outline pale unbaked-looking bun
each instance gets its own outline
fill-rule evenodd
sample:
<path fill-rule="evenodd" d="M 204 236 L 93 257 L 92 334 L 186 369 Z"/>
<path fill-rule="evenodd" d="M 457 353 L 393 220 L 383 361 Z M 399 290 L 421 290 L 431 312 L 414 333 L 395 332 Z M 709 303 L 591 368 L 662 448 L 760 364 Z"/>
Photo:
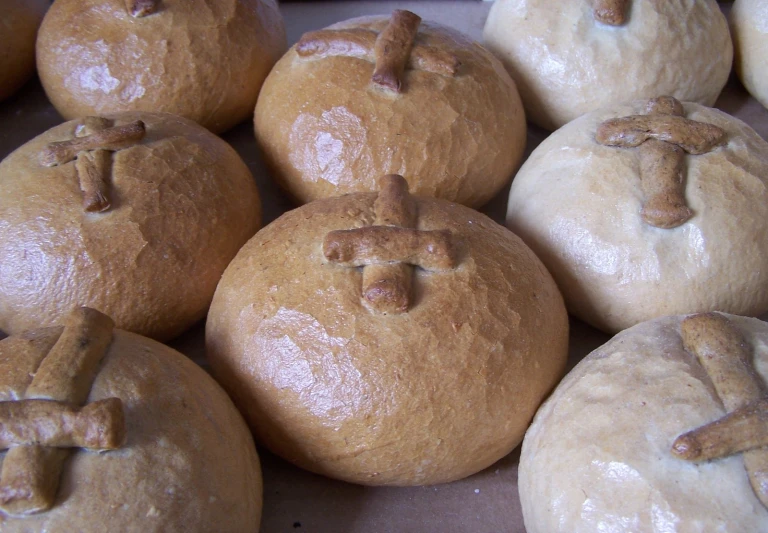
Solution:
<path fill-rule="evenodd" d="M 2 46 L 0 46 L 0 102 L 14 93 L 33 75 L 35 68 L 35 43 L 38 28 L 49 4 L 47 0 L 0 0 L 0 28 L 2 28 Z"/>
<path fill-rule="evenodd" d="M 66 325 L 25 332 L 0 341 L 0 532 L 9 533 L 77 532 L 82 533 L 126 532 L 253 533 L 258 532 L 262 506 L 262 482 L 258 456 L 246 424 L 222 389 L 197 365 L 174 350 L 145 337 L 111 328 L 111 320 L 91 310 L 79 309 L 61 322 Z M 67 424 L 72 419 L 71 410 L 80 410 L 75 424 Z"/>
<path fill-rule="evenodd" d="M 707 533 L 718 531 L 768 533 L 768 512 L 752 488 L 748 475 L 761 475 L 744 466 L 758 458 L 764 465 L 768 455 L 768 448 L 707 460 L 683 460 L 671 452 L 680 435 L 717 421 L 750 396 L 749 389 L 765 400 L 765 385 L 768 380 L 768 325 L 756 319 L 717 314 L 695 316 L 694 321 L 705 319 L 700 331 L 681 325 L 682 315 L 648 321 L 623 332 L 587 356 L 563 381 L 539 410 L 525 438 L 520 459 L 518 484 L 527 533 L 593 533 L 600 530 L 615 533 L 657 533 L 663 531 Z M 711 336 L 728 327 L 726 320 L 737 330 L 737 347 L 719 341 Z M 721 368 L 728 368 L 729 380 L 745 381 L 744 386 L 731 388 L 732 394 L 724 394 Z M 729 440 L 696 431 L 701 441 L 714 445 Z M 706 348 L 706 365 L 701 363 L 696 350 L 685 350 L 692 345 Z M 740 431 L 732 426 L 725 433 L 742 442 Z M 732 357 L 743 349 L 746 359 L 744 364 Z M 763 470 L 764 491 L 768 488 Z"/>
<path fill-rule="evenodd" d="M 537 406 L 562 375 L 567 354 L 568 323 L 561 297 L 546 269 L 516 236 L 478 212 L 446 201 L 408 195 L 403 178 L 387 176 L 381 193 L 360 193 L 313 202 L 279 217 L 247 243 L 226 271 L 216 291 L 206 326 L 207 352 L 214 374 L 233 398 L 259 440 L 273 452 L 303 468 L 334 478 L 367 485 L 414 485 L 447 482 L 473 474 L 500 459 L 518 445 Z"/>
<path fill-rule="evenodd" d="M 37 60 L 41 81 L 49 98 L 61 115 L 68 119 L 89 115 L 126 111 L 152 111 L 174 113 L 195 121 L 216 133 L 224 131 L 251 116 L 261 86 L 269 71 L 286 47 L 284 25 L 275 0 L 186 0 L 182 2 L 158 0 L 57 0 L 44 19 L 38 38 Z"/>
<path fill-rule="evenodd" d="M 550 0 L 497 0 L 491 8 L 484 31 L 484 44 L 501 59 L 518 85 L 527 117 L 534 123 L 548 130 L 554 130 L 584 113 L 639 98 L 649 98 L 668 93 L 681 100 L 713 105 L 730 75 L 733 51 L 727 22 L 715 0 L 576 0 L 554 3 Z M 596 21 L 595 11 L 610 14 L 599 7 L 603 4 L 627 5 L 618 9 L 625 19 L 619 26 Z"/>
<path fill-rule="evenodd" d="M 240 248 L 258 229 L 260 222 L 260 202 L 254 179 L 243 161 L 228 144 L 192 121 L 168 114 L 132 112 L 70 121 L 55 127 L 23 145 L 0 163 L 0 330 L 11 333 L 54 324 L 73 307 L 86 304 L 110 315 L 119 327 L 161 340 L 172 338 L 204 317 L 222 272 Z"/>
<path fill-rule="evenodd" d="M 263 86 L 255 112 L 255 134 L 277 182 L 300 203 L 352 192 L 376 191 L 379 176 L 393 172 L 405 176 L 413 194 L 433 196 L 475 207 L 483 205 L 508 183 L 522 156 L 526 140 L 525 118 L 515 84 L 497 59 L 480 45 L 454 29 L 420 19 L 408 11 L 395 11 L 392 17 L 377 16 L 351 19 L 317 32 L 308 32 L 276 65 Z M 407 28 L 416 33 L 412 49 L 399 55 L 403 74 L 372 79 L 377 68 L 375 43 L 384 41 L 390 30 Z M 378 63 L 384 67 L 393 66 L 398 60 L 386 54 Z M 392 44 L 392 49 L 403 51 L 399 45 Z"/>
<path fill-rule="evenodd" d="M 650 105 L 660 105 L 661 100 L 639 101 L 583 115 L 551 135 L 533 152 L 514 179 L 510 193 L 506 224 L 536 252 L 558 283 L 571 314 L 606 332 L 615 332 L 658 316 L 715 310 L 756 317 L 768 310 L 768 143 L 744 123 L 720 111 L 686 102 L 680 112 L 686 117 L 660 118 L 662 127 L 650 127 L 674 140 L 695 145 L 699 138 L 686 139 L 681 131 L 664 130 L 666 122 L 692 120 L 704 124 L 692 125 L 708 134 L 721 129 L 724 137 L 698 155 L 689 154 L 669 143 L 650 139 L 635 149 L 601 144 L 595 140 L 602 123 L 613 118 L 614 138 L 605 142 L 641 141 L 645 118 L 633 119 L 623 117 L 648 114 Z M 664 230 L 645 221 L 655 217 L 674 226 Z M 636 133 L 622 137 L 621 128 L 629 128 L 634 119 L 638 127 Z M 670 217 L 653 209 L 667 205 Z M 682 163 L 682 167 L 664 166 L 661 161 Z M 650 190 L 643 191 L 644 175 Z"/>
<path fill-rule="evenodd" d="M 730 13 L 731 29 L 733 35 L 735 52 L 735 67 L 740 79 L 751 95 L 761 103 L 764 107 L 768 108 L 768 0 L 735 0 Z"/>

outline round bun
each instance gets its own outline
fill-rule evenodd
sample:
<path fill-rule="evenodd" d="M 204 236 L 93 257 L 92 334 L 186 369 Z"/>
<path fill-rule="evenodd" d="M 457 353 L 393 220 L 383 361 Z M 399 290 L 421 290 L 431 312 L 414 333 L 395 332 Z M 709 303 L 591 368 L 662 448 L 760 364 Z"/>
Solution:
<path fill-rule="evenodd" d="M 182 2 L 165 2 L 158 0 L 134 0 L 135 4 L 157 5 L 156 12 L 142 16 L 131 16 L 125 0 L 57 0 L 46 16 L 39 32 L 37 60 L 41 81 L 50 101 L 66 120 L 88 115 L 127 111 L 167 112 L 180 115 L 195 121 L 216 133 L 224 131 L 248 118 L 253 111 L 261 86 L 269 71 L 286 47 L 284 25 L 275 0 L 189 0 Z"/>
<path fill-rule="evenodd" d="M 522 157 L 526 140 L 525 118 L 515 85 L 500 63 L 488 51 L 458 31 L 430 22 L 421 22 L 399 92 L 377 86 L 372 80 L 375 64 L 373 41 L 388 27 L 389 17 L 377 16 L 346 20 L 319 32 L 310 32 L 277 63 L 264 85 L 255 110 L 255 134 L 276 181 L 300 203 L 352 192 L 377 191 L 377 177 L 393 172 L 406 176 L 413 194 L 438 197 L 476 208 L 486 203 L 509 182 Z M 340 49 L 328 48 L 324 40 L 362 35 L 368 40 L 349 52 L 363 57 L 331 56 Z M 441 68 L 454 69 L 455 73 L 437 73 Z M 426 65 L 412 65 L 421 57 Z"/>
<path fill-rule="evenodd" d="M 534 151 L 514 179 L 511 189 L 506 224 L 538 254 L 559 285 L 570 313 L 605 332 L 616 332 L 657 316 L 715 310 L 756 317 L 768 309 L 768 143 L 743 122 L 717 110 L 690 103 L 683 104 L 684 118 L 723 129 L 725 142 L 700 155 L 682 154 L 682 196 L 690 218 L 676 227 L 665 229 L 648 224 L 644 210 L 653 205 L 643 189 L 643 177 L 652 177 L 661 158 L 652 156 L 647 173 L 644 169 L 645 144 L 633 149 L 597 143 L 597 131 L 606 120 L 647 114 L 648 101 L 639 101 L 586 114 L 551 135 Z M 661 199 L 669 191 L 661 190 Z"/>
<path fill-rule="evenodd" d="M 0 267 L 0 329 L 9 333 L 54 324 L 74 306 L 86 305 L 111 315 L 121 328 L 162 340 L 172 338 L 204 317 L 221 274 L 242 245 L 256 232 L 260 223 L 260 202 L 254 179 L 240 157 L 228 144 L 193 122 L 173 115 L 133 112 L 72 121 L 59 125 L 25 144 L 0 163 L 0 248 L 4 252 Z M 52 142 L 98 137 L 100 131 L 132 131 L 140 123 L 144 123 L 145 136 L 116 151 L 93 150 L 77 153 L 75 160 L 49 167 Z M 87 211 L 85 203 L 92 195 L 81 192 L 81 182 L 94 173 L 109 203 L 104 212 Z"/>
<path fill-rule="evenodd" d="M 38 29 L 49 3 L 45 0 L 1 0 L 0 25 L 3 29 L 2 47 L 0 49 L 0 102 L 14 93 L 33 75 L 35 68 L 35 42 Z"/>
<path fill-rule="evenodd" d="M 682 100 L 713 105 L 725 84 L 731 69 L 733 50 L 727 22 L 715 0 L 702 0 L 694 2 L 634 0 L 623 11 L 626 20 L 618 26 L 596 21 L 593 7 L 603 3 L 623 3 L 598 0 L 583 0 L 564 2 L 555 9 L 550 0 L 497 0 L 491 8 L 484 31 L 485 43 L 502 61 L 519 87 L 526 114 L 533 123 L 551 131 L 587 112 L 639 98 L 650 98 L 664 93 Z"/>
<path fill-rule="evenodd" d="M 761 103 L 764 107 L 768 108 L 768 63 L 765 59 L 768 55 L 768 0 L 736 0 L 732 6 L 730 19 L 735 48 L 735 65 L 738 76 L 751 95 Z"/>
<path fill-rule="evenodd" d="M 482 214 L 438 199 L 412 197 L 418 217 L 414 226 L 427 256 L 455 257 L 451 267 L 435 271 L 389 263 L 350 268 L 332 261 L 336 239 L 364 235 L 368 231 L 393 232 L 392 240 L 372 246 L 408 248 L 414 243 L 398 241 L 401 228 L 369 227 L 378 219 L 380 193 L 361 193 L 317 201 L 289 212 L 263 229 L 244 247 L 222 277 L 209 314 L 206 331 L 207 352 L 214 374 L 233 398 L 260 441 L 273 452 L 303 468 L 327 476 L 365 485 L 411 485 L 443 483 L 468 476 L 496 462 L 519 444 L 537 406 L 561 376 L 567 355 L 568 322 L 561 296 L 545 268 L 517 237 Z M 386 283 L 370 280 L 405 267 L 411 300 L 397 312 L 376 310 L 366 287 L 386 289 Z M 440 235 L 453 245 L 453 256 L 439 256 Z M 410 260 L 419 261 L 414 251 Z"/>
<path fill-rule="evenodd" d="M 116 330 L 98 366 L 95 377 L 84 405 L 93 407 L 98 401 L 120 399 L 124 418 L 123 439 L 115 450 L 103 451 L 81 448 L 59 448 L 56 452 L 64 451 L 63 467 L 58 477 L 51 473 L 51 466 L 43 467 L 47 482 L 54 484 L 48 508 L 34 514 L 20 513 L 18 507 L 28 503 L 11 500 L 0 504 L 0 529 L 5 533 L 37 533 L 57 531 L 75 531 L 85 533 L 162 531 L 252 533 L 258 532 L 262 506 L 262 481 L 258 457 L 247 426 L 225 393 L 202 369 L 178 352 L 159 343 L 132 333 Z M 20 405 L 37 379 L 34 372 L 51 358 L 66 334 L 63 327 L 53 327 L 23 333 L 0 342 L 0 400 Z M 11 462 L 24 465 L 23 471 L 31 471 L 35 461 L 19 461 L 18 447 L 5 450 L 0 446 L 4 475 L 11 473 Z M 8 487 L 0 484 L 0 495 L 7 496 Z"/>
<path fill-rule="evenodd" d="M 681 336 L 681 316 L 671 316 L 643 323 L 621 333 L 586 357 L 563 381 L 539 410 L 525 438 L 520 459 L 518 484 L 526 530 L 530 533 L 591 533 L 598 531 L 649 533 L 664 531 L 708 532 L 731 531 L 764 533 L 768 531 L 768 512 L 752 489 L 741 453 L 708 461 L 688 461 L 673 455 L 672 448 L 682 434 L 718 420 L 726 413 L 712 379 L 695 354 L 686 351 Z M 720 314 L 736 326 L 750 347 L 749 363 L 758 373 L 763 384 L 768 380 L 768 325 L 755 319 Z"/>

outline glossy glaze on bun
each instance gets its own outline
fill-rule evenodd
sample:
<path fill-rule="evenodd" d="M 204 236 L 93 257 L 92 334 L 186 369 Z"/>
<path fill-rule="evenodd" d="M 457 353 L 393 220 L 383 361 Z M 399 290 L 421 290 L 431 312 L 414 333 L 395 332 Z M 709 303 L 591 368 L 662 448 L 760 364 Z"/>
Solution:
<path fill-rule="evenodd" d="M 168 112 L 194 120 L 215 133 L 222 132 L 251 116 L 262 82 L 286 46 L 283 22 L 275 0 L 187 0 L 183 2 L 150 1 L 158 10 L 145 16 L 130 16 L 126 0 L 57 0 L 46 16 L 39 33 L 37 59 L 41 81 L 49 98 L 61 115 L 68 119 L 90 115 L 127 111 Z"/>
<path fill-rule="evenodd" d="M 295 46 L 278 62 L 265 83 L 255 111 L 255 134 L 276 181 L 300 203 L 353 192 L 376 191 L 379 176 L 394 173 L 406 176 L 413 194 L 438 197 L 473 207 L 482 206 L 509 182 L 523 155 L 526 139 L 525 119 L 515 84 L 494 56 L 459 31 L 424 20 L 418 27 L 411 58 L 421 51 L 451 58 L 459 64 L 454 74 L 432 72 L 412 65 L 405 67 L 399 94 L 379 87 L 371 81 L 376 66 L 371 58 L 315 55 L 301 56 Z M 353 19 L 332 25 L 323 32 L 346 31 L 372 35 L 371 44 L 387 25 L 390 17 L 378 16 Z"/>
<path fill-rule="evenodd" d="M 171 339 L 204 317 L 222 272 L 241 246 L 256 232 L 260 223 L 260 201 L 253 177 L 239 156 L 227 143 L 193 122 L 177 116 L 134 112 L 108 116 L 117 128 L 142 122 L 147 132 L 143 138 L 106 155 L 104 190 L 112 204 L 103 212 L 86 212 L 80 183 L 82 158 L 55 166 L 44 166 L 43 155 L 50 143 L 75 139 L 86 118 L 61 124 L 23 145 L 0 163 L 0 249 L 4 250 L 0 270 L 0 330 L 13 334 L 37 326 L 50 326 L 75 306 L 86 305 L 111 315 L 119 327 L 159 339 Z"/>

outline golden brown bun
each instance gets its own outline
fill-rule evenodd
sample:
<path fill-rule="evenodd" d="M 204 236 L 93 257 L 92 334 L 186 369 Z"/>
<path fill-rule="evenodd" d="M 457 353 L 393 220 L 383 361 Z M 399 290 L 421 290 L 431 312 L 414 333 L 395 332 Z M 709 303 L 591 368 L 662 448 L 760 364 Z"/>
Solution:
<path fill-rule="evenodd" d="M 640 214 L 644 203 L 640 149 L 599 145 L 594 138 L 600 124 L 609 119 L 645 113 L 646 101 L 637 101 L 585 114 L 551 135 L 535 150 L 517 174 L 511 188 L 506 222 L 540 257 L 561 288 L 570 313 L 602 330 L 614 333 L 658 316 L 715 310 L 757 317 L 768 310 L 768 143 L 746 124 L 720 111 L 691 103 L 684 103 L 685 118 L 717 126 L 725 131 L 726 144 L 702 155 L 684 154 L 684 196 L 693 216 L 683 224 L 670 230 L 647 225 Z"/>
<path fill-rule="evenodd" d="M 125 444 L 119 449 L 102 453 L 74 448 L 64 465 L 53 507 L 43 513 L 21 517 L 10 517 L 0 512 L 0 530 L 4 533 L 26 533 L 75 531 L 85 533 L 119 532 L 258 532 L 262 503 L 261 470 L 251 436 L 241 417 L 220 387 L 199 367 L 176 351 L 149 339 L 123 331 L 115 331 L 113 340 L 104 357 L 88 397 L 87 404 L 113 396 L 122 400 L 127 428 Z M 33 339 L 42 342 L 62 334 L 60 326 L 25 333 L 0 341 L 0 382 L 12 375 L 22 392 L 32 380 L 34 372 L 18 373 L 13 370 L 26 365 L 18 345 Z M 0 389 L 0 401 L 18 400 Z M 7 454 L 0 451 L 0 461 Z"/>
<path fill-rule="evenodd" d="M 733 48 L 725 18 L 715 0 L 680 1 L 629 0 L 624 25 L 614 26 L 596 21 L 592 10 L 599 0 L 575 0 L 553 4 L 551 0 L 497 0 L 491 8 L 484 30 L 484 41 L 488 48 L 500 58 L 518 85 L 528 120 L 551 132 L 586 112 L 636 99 L 668 94 L 682 100 L 713 106 L 728 78 L 732 65 Z"/>
<path fill-rule="evenodd" d="M 417 198 L 418 230 L 449 230 L 457 251 L 457 269 L 436 273 L 414 268 L 411 307 L 402 315 L 370 312 L 361 300 L 361 270 L 326 263 L 322 245 L 328 231 L 368 226 L 373 222 L 375 193 L 360 193 L 313 202 L 283 215 L 250 239 L 223 275 L 209 313 L 206 331 L 207 352 L 215 374 L 248 420 L 258 440 L 275 453 L 305 469 L 331 477 L 367 485 L 412 485 L 441 483 L 462 478 L 487 467 L 518 445 L 537 405 L 560 378 L 567 354 L 568 322 L 560 294 L 542 264 L 518 238 L 480 213 L 459 205 L 424 197 Z"/>
<path fill-rule="evenodd" d="M 49 98 L 58 111 L 67 119 L 96 114 L 125 111 L 153 111 L 174 113 L 196 121 L 216 133 L 224 131 L 249 117 L 264 79 L 286 46 L 283 22 L 275 0 L 190 0 L 182 2 L 160 1 L 158 12 L 144 17 L 134 18 L 128 14 L 125 0 L 57 0 L 47 14 L 39 33 L 37 61 L 41 80 Z"/>
<path fill-rule="evenodd" d="M 735 50 L 735 67 L 740 79 L 751 95 L 761 103 L 764 107 L 768 108 L 768 53 L 768 0 L 736 0 L 732 8 L 730 18 Z"/>
<path fill-rule="evenodd" d="M 522 156 L 526 140 L 525 118 L 515 85 L 498 61 L 486 50 L 456 30 L 422 20 L 416 40 L 417 44 L 432 45 L 455 56 L 461 63 L 454 77 L 408 68 L 404 75 L 402 92 L 398 95 L 374 87 L 370 83 L 375 64 L 366 60 L 346 57 L 298 57 L 295 46 L 278 62 L 265 83 L 255 111 L 256 136 L 276 180 L 299 202 L 349 193 L 377 190 L 376 181 L 383 174 L 396 173 L 405 176 L 413 194 L 437 197 L 476 207 L 483 205 L 508 183 Z M 336 24 L 329 28 L 365 28 L 382 31 L 389 17 L 359 17 Z"/>
<path fill-rule="evenodd" d="M 38 29 L 49 3 L 45 0 L 0 0 L 0 28 L 2 28 L 2 45 L 0 49 L 0 102 L 18 90 L 33 74 L 35 69 L 35 42 Z"/>
<path fill-rule="evenodd" d="M 85 213 L 75 162 L 52 167 L 42 166 L 39 154 L 49 142 L 72 139 L 81 121 L 73 121 L 57 126 L 19 148 L 0 163 L 0 249 L 4 250 L 0 270 L 0 330 L 12 333 L 57 323 L 60 316 L 79 304 L 93 307 L 113 317 L 119 327 L 159 339 L 173 338 L 204 316 L 222 272 L 241 246 L 256 232 L 260 223 L 260 199 L 251 173 L 237 154 L 228 144 L 193 122 L 173 115 L 131 112 L 112 116 L 119 126 L 140 119 L 146 124 L 146 137 L 136 145 L 114 153 L 107 189 L 114 205 L 103 213 Z"/>
<path fill-rule="evenodd" d="M 670 449 L 679 435 L 719 419 L 726 413 L 709 376 L 695 356 L 685 351 L 681 338 L 681 315 L 647 321 L 623 332 L 585 358 L 562 382 L 537 413 L 523 443 L 519 472 L 519 489 L 526 530 L 530 533 L 593 533 L 597 531 L 648 533 L 666 531 L 705 533 L 718 531 L 768 533 L 768 512 L 752 491 L 741 454 L 705 462 L 690 462 L 674 457 Z M 768 325 L 758 320 L 727 315 L 754 349 L 751 362 L 765 383 L 768 377 Z"/>

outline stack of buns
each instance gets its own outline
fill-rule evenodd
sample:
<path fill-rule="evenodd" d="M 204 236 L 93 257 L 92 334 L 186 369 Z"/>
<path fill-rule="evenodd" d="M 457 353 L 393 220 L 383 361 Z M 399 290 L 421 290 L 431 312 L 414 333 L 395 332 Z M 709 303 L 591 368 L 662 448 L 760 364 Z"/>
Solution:
<path fill-rule="evenodd" d="M 451 28 L 396 8 L 389 16 L 359 17 L 307 32 L 287 52 L 284 24 L 275 0 L 59 0 L 55 2 L 6 0 L 0 22 L 13 31 L 12 46 L 0 53 L 0 99 L 6 98 L 31 76 L 35 61 L 46 96 L 66 121 L 22 145 L 0 163 L 0 328 L 8 337 L 0 342 L 0 531 L 258 531 L 262 504 L 261 471 L 252 438 L 275 454 L 313 473 L 357 484 L 406 486 L 452 482 L 483 470 L 523 443 L 519 482 L 524 520 L 529 532 L 716 530 L 768 531 L 768 384 L 765 324 L 750 317 L 768 312 L 768 144 L 750 126 L 712 107 L 726 82 L 733 58 L 745 89 L 766 106 L 765 60 L 768 8 L 766 0 L 736 0 L 729 27 L 716 1 L 580 0 L 555 8 L 544 0 L 496 0 L 484 28 L 485 47 Z M 255 137 L 248 150 L 262 150 L 267 175 L 299 206 L 261 229 L 261 202 L 253 174 L 238 153 L 216 135 L 253 117 Z M 616 338 L 584 359 L 564 380 L 570 331 L 567 312 Z M 207 316 L 204 344 L 216 383 L 190 361 L 155 341 L 170 341 Z M 511 180 L 505 227 L 476 211 L 504 190 Z M 527 119 L 552 133 L 524 162 Z"/>

